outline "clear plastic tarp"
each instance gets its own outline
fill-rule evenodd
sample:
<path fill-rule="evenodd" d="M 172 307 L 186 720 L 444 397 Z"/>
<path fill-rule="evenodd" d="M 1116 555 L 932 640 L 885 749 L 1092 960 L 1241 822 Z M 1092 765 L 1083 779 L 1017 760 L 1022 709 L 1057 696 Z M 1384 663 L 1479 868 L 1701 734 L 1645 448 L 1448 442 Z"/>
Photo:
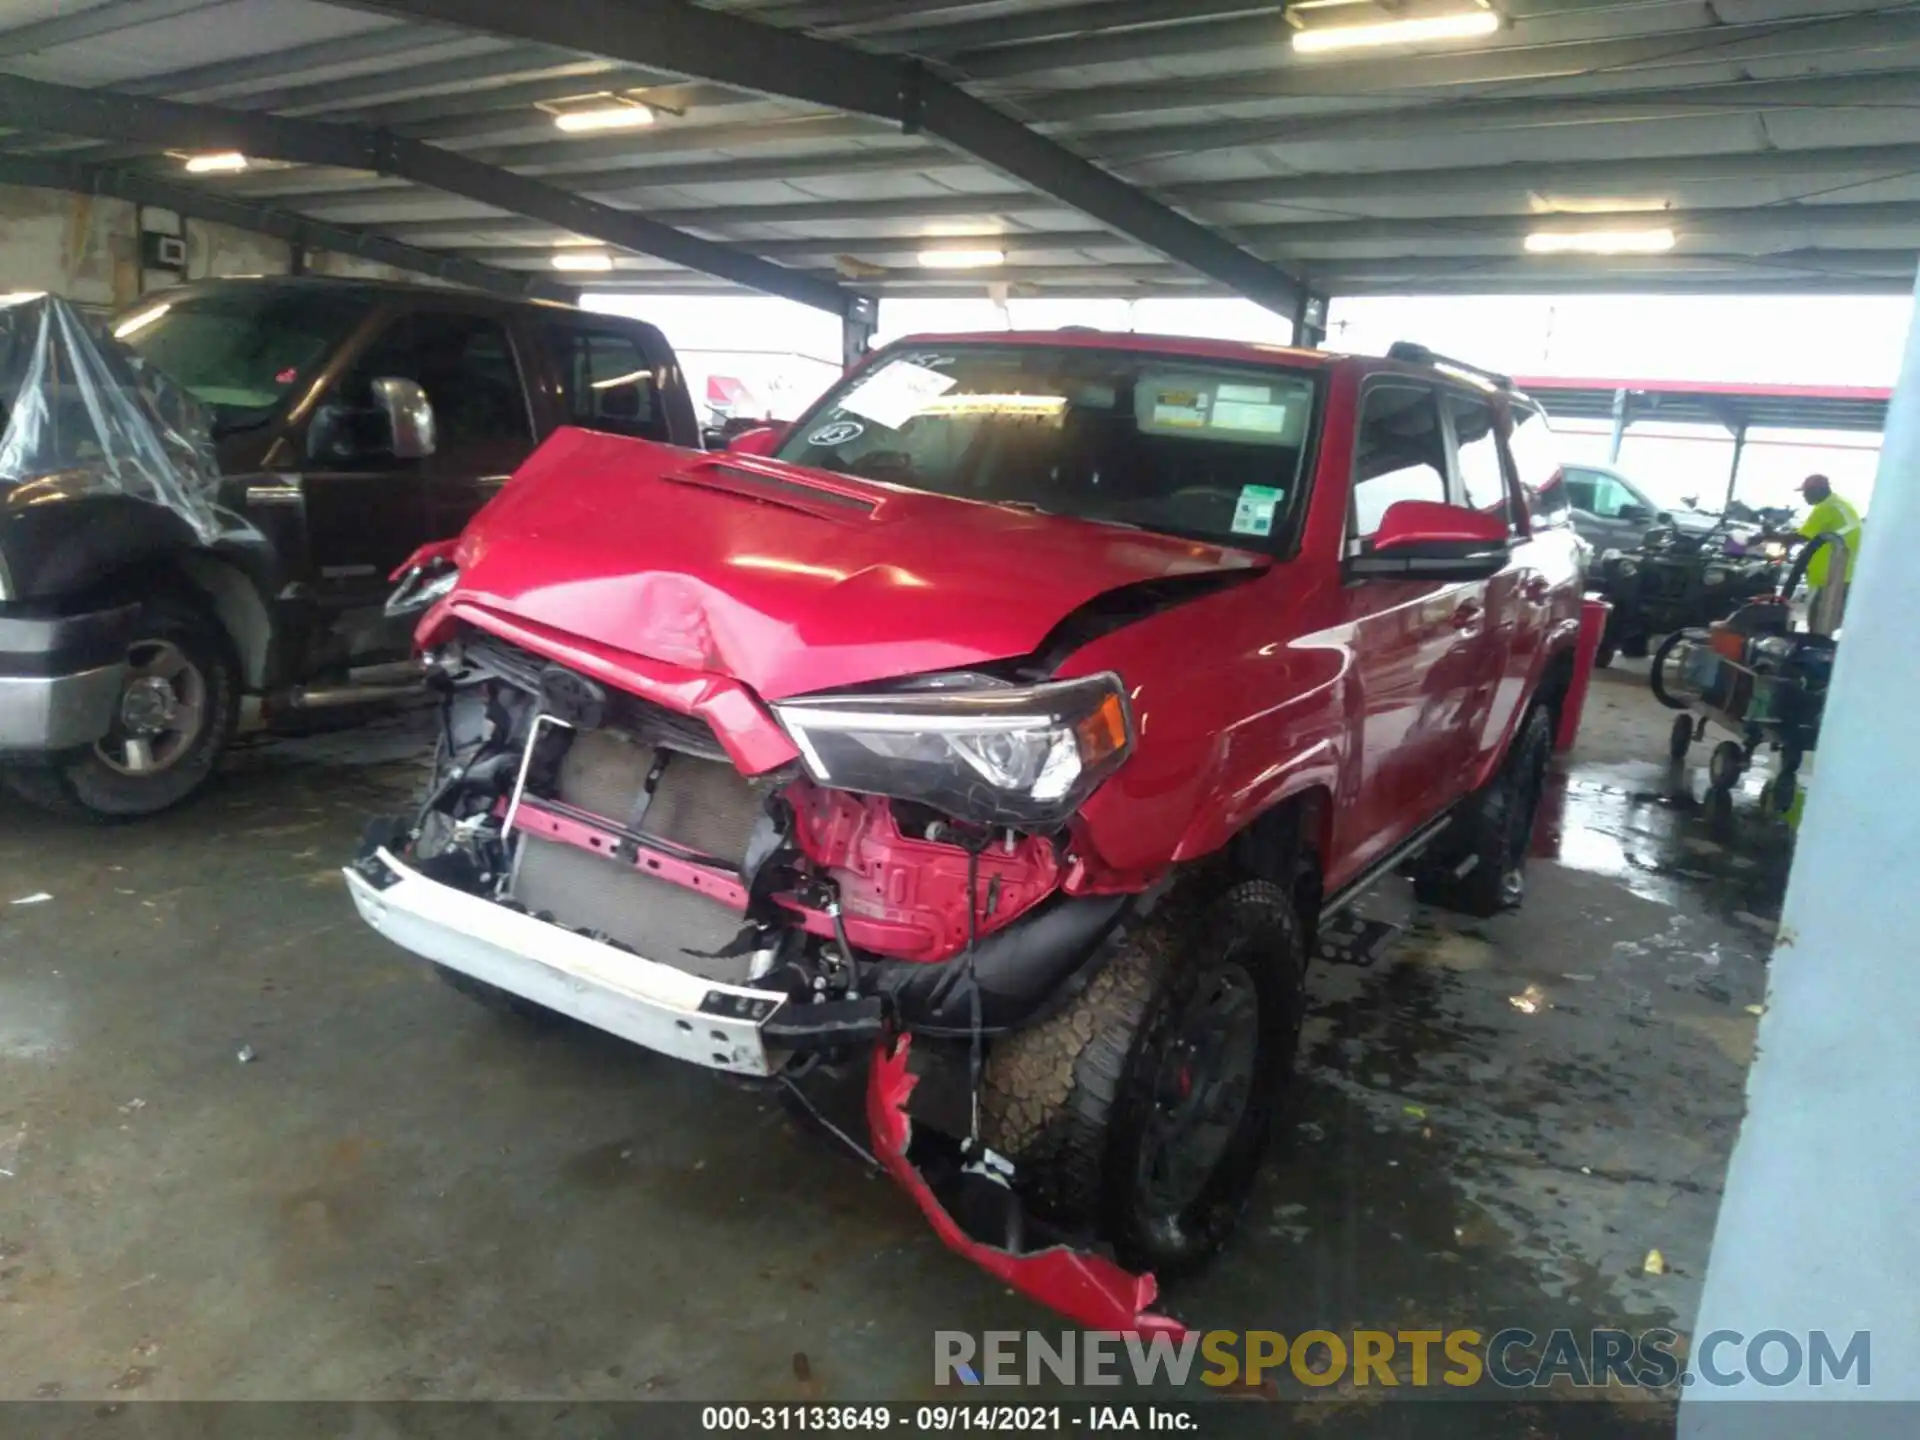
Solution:
<path fill-rule="evenodd" d="M 184 390 L 57 297 L 39 294 L 0 296 L 0 406 L 4 406 L 4 433 L 0 437 L 0 484 L 19 484 L 53 477 L 162 504 L 184 518 L 204 540 L 212 540 L 221 528 L 214 506 L 218 470 L 206 410 Z"/>

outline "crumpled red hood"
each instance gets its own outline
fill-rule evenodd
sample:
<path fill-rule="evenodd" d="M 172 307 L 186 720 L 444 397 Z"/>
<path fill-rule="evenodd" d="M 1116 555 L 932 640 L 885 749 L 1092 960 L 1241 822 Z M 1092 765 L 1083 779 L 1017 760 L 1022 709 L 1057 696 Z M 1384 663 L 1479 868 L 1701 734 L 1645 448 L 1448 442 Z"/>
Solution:
<path fill-rule="evenodd" d="M 564 428 L 538 450 L 460 538 L 457 599 L 626 652 L 739 679 L 767 700 L 892 677 L 955 668 L 1027 654 L 1072 610 L 1107 591 L 1141 581 L 1265 564 L 1246 552 L 921 493 L 746 456 L 708 455 L 621 437 Z"/>

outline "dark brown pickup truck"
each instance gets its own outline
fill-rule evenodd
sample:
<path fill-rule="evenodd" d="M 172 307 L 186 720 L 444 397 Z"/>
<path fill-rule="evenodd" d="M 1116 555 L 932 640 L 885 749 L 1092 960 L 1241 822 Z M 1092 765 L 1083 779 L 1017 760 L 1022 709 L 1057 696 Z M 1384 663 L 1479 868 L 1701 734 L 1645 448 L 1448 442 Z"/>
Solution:
<path fill-rule="evenodd" d="M 237 728 L 244 696 L 267 717 L 380 698 L 408 686 L 409 620 L 384 614 L 390 573 L 423 543 L 455 535 L 543 439 L 564 425 L 698 447 L 698 420 L 674 352 L 656 328 L 632 319 L 432 287 L 306 278 L 209 281 L 154 295 L 112 321 L 110 334 L 208 409 L 219 477 L 199 525 L 163 504 L 48 475 L 0 482 L 0 769 L 13 789 L 39 804 L 108 818 L 149 814 L 181 801 L 204 781 Z"/>

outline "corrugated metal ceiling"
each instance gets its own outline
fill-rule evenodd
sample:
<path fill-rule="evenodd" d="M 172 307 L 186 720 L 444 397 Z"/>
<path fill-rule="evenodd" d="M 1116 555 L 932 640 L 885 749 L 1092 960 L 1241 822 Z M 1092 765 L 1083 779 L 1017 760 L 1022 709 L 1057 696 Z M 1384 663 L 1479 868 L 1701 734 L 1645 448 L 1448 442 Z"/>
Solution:
<path fill-rule="evenodd" d="M 1920 236 L 1920 4 L 1830 0 L 1496 0 L 1507 24 L 1485 42 L 1308 58 L 1292 51 L 1282 4 L 1240 0 L 716 0 L 715 8 L 884 54 L 908 56 L 1324 293 L 1727 286 L 1888 289 L 1909 284 Z M 1017 293 L 1217 293 L 1221 286 L 965 155 L 889 124 L 587 54 L 310 0 L 0 0 L 0 71 L 40 81 L 391 130 L 876 294 L 958 294 L 1005 282 Z M 365 171 L 297 165 L 191 178 L 193 186 L 550 279 L 553 247 L 576 237 L 550 224 Z M 1634 259 L 1526 255 L 1521 242 L 1542 215 L 1626 201 L 1655 206 L 1680 239 L 1671 255 Z M 183 177 L 153 144 L 33 131 L 0 138 L 0 152 Z M 664 109 L 648 130 L 569 137 L 536 105 L 596 91 L 641 89 Z M 726 286 L 642 255 L 620 255 L 607 286 L 687 290 Z M 969 235 L 1008 258 L 993 272 L 924 270 L 916 253 Z"/>

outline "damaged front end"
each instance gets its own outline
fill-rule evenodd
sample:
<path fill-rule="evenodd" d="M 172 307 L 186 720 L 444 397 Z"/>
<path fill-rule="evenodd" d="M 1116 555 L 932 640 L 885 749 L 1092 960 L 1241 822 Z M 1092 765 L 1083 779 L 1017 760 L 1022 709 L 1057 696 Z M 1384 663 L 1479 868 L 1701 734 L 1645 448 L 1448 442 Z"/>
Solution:
<path fill-rule="evenodd" d="M 1111 675 L 1025 686 L 974 673 L 922 679 L 883 689 L 764 705 L 740 683 L 713 674 L 568 643 L 497 615 L 485 627 L 435 611 L 429 662 L 446 692 L 445 729 L 430 796 L 415 815 L 375 825 L 347 877 L 361 915 L 391 939 L 471 981 L 710 1069 L 771 1078 L 875 1049 L 870 1115 L 876 1152 L 951 1245 L 1020 1288 L 1086 1323 L 1121 1329 L 1170 1327 L 1147 1311 L 1154 1282 L 1073 1250 L 1023 1217 L 1003 1162 L 980 1145 L 963 1105 L 944 1132 L 907 1118 L 909 1036 L 962 1055 L 956 1070 L 977 1085 L 981 1045 L 1042 1018 L 1085 984 L 1131 904 L 1130 896 L 1069 893 L 1080 867 L 1072 822 L 1085 797 L 1124 759 L 1133 741 L 1125 697 Z M 998 1193 L 981 1213 L 981 1185 Z M 976 1198 L 950 1211 L 954 1193 Z"/>

